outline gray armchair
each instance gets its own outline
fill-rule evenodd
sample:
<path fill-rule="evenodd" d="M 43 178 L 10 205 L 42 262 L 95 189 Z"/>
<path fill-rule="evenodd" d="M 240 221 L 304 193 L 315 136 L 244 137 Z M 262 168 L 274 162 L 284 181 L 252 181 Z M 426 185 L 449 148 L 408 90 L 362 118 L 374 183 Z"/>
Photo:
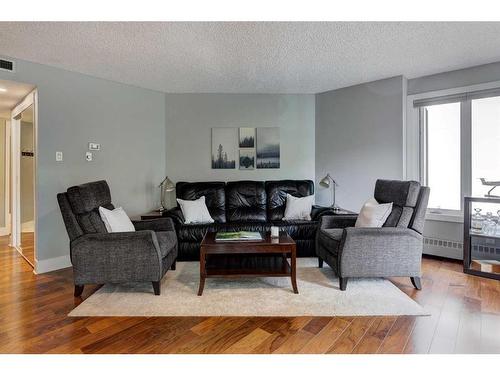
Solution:
<path fill-rule="evenodd" d="M 176 235 L 173 223 L 169 218 L 139 221 L 133 221 L 136 232 L 108 233 L 98 211 L 100 206 L 110 209 L 115 208 L 111 202 L 110 190 L 106 181 L 97 181 L 69 188 L 66 193 L 61 193 L 57 195 L 59 205 L 70 240 L 70 252 L 73 269 L 76 297 L 81 296 L 85 284 L 96 284 L 151 281 L 156 295 L 160 295 L 160 281 L 169 268 L 175 270 L 175 266 L 178 252 Z"/>
<path fill-rule="evenodd" d="M 379 203 L 393 203 L 393 209 L 382 228 L 355 228 L 356 215 L 322 216 L 316 240 L 316 250 L 321 268 L 324 261 L 332 268 L 339 278 L 340 289 L 345 291 L 349 277 L 385 277 L 408 276 L 416 289 L 421 289 L 420 277 L 423 240 L 422 236 L 430 189 L 422 186 L 417 182 L 409 181 L 377 180 L 375 188 L 374 197 Z"/>

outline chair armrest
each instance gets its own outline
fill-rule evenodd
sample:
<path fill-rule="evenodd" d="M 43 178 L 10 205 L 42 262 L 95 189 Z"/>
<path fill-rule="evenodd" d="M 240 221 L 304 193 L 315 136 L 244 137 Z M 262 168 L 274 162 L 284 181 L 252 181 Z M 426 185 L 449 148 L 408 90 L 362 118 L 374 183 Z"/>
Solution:
<path fill-rule="evenodd" d="M 172 220 L 170 217 L 162 217 L 162 218 L 142 220 L 131 221 L 137 231 L 146 230 L 151 230 L 156 232 L 167 231 L 176 231 Z"/>
<path fill-rule="evenodd" d="M 164 215 L 166 217 L 171 218 L 176 225 L 180 225 L 184 224 L 185 220 L 181 210 L 179 207 L 175 207 L 165 212 Z"/>
<path fill-rule="evenodd" d="M 152 230 L 143 230 L 145 231 L 86 234 L 78 238 L 71 243 L 71 260 L 73 265 L 75 281 L 76 284 L 139 281 L 159 281 L 162 275 L 162 259 L 156 235 Z"/>
<path fill-rule="evenodd" d="M 332 215 L 326 214 L 320 217 L 320 228 L 323 229 L 341 228 L 352 227 L 354 226 L 357 218 L 357 214 L 339 215 Z"/>
<path fill-rule="evenodd" d="M 351 227 L 344 229 L 340 254 L 340 268 L 342 277 L 387 276 L 420 276 L 420 270 L 423 244 L 421 235 L 412 229 L 391 227 L 375 228 L 359 228 Z"/>

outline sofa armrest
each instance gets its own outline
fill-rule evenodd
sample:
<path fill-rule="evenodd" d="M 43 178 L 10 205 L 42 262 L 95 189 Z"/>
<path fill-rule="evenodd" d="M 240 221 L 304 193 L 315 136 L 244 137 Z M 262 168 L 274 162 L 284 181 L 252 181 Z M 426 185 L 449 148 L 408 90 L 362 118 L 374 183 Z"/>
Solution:
<path fill-rule="evenodd" d="M 421 235 L 413 230 L 406 228 L 385 227 L 381 228 L 358 228 L 350 227 L 344 229 L 340 254 L 340 273 L 342 277 L 363 277 L 416 276 L 420 276 L 420 270 L 423 244 Z"/>
<path fill-rule="evenodd" d="M 344 228 L 349 227 L 353 227 L 355 224 L 357 218 L 357 214 L 339 215 L 330 215 L 326 214 L 320 217 L 320 228 L 323 229 Z"/>
<path fill-rule="evenodd" d="M 137 281 L 160 281 L 162 274 L 162 259 L 156 234 L 150 230 L 143 231 L 87 234 L 78 238 L 71 243 L 71 259 L 73 266 L 75 284 L 99 283 Z"/>
<path fill-rule="evenodd" d="M 328 215 L 333 215 L 334 211 L 332 207 L 313 205 L 311 211 L 311 218 L 314 222 L 315 221 L 319 220 L 321 216 Z"/>
<path fill-rule="evenodd" d="M 181 210 L 179 207 L 175 207 L 162 214 L 166 217 L 171 218 L 175 225 L 180 225 L 184 224 L 185 220 Z"/>
<path fill-rule="evenodd" d="M 132 221 L 133 225 L 137 231 L 146 230 L 151 230 L 156 232 L 165 231 L 175 231 L 174 225 L 172 219 L 169 217 L 161 217 L 163 218 Z"/>

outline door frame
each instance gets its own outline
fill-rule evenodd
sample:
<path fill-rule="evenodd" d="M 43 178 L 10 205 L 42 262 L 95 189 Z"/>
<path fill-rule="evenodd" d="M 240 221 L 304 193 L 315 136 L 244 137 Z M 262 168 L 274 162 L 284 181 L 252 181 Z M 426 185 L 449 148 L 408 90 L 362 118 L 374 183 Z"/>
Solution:
<path fill-rule="evenodd" d="M 37 261 L 37 233 L 38 229 L 37 214 L 37 180 L 38 148 L 38 96 L 36 88 L 29 94 L 12 110 L 11 115 L 10 133 L 11 137 L 11 154 L 10 152 L 11 168 L 10 195 L 11 203 L 11 241 L 10 245 L 16 249 L 35 269 Z M 21 222 L 20 212 L 21 208 L 20 195 L 20 159 L 21 147 L 20 143 L 21 129 L 21 124 L 20 117 L 23 111 L 33 104 L 33 121 L 34 165 L 33 172 L 34 194 L 33 200 L 34 204 L 33 210 L 34 230 L 34 265 L 23 254 L 20 246 Z"/>
<path fill-rule="evenodd" d="M 5 236 L 10 235 L 11 231 L 10 199 L 10 161 L 11 157 L 10 152 L 10 148 L 11 144 L 10 139 L 10 130 L 11 119 L 5 121 L 4 137 L 5 141 L 4 158 L 4 194 L 5 192 L 4 201 L 4 220 L 5 226 L 0 228 L 0 236 Z"/>

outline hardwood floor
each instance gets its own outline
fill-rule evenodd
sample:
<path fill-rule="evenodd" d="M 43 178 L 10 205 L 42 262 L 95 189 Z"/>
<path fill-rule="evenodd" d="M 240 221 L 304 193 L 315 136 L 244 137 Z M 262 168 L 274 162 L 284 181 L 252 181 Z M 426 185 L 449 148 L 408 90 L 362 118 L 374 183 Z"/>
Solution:
<path fill-rule="evenodd" d="M 34 267 L 35 262 L 34 245 L 34 232 L 21 232 L 21 250 L 23 254 L 29 263 Z"/>
<path fill-rule="evenodd" d="M 500 353 L 500 282 L 462 274 L 461 263 L 430 258 L 423 258 L 423 291 L 416 291 L 411 285 L 410 280 L 397 278 L 392 280 L 399 288 L 432 312 L 431 317 L 392 316 L 388 317 L 293 317 L 275 318 L 253 317 L 248 318 L 186 317 L 165 318 L 119 317 L 69 318 L 66 314 L 82 301 L 73 297 L 72 271 L 68 269 L 41 275 L 34 275 L 31 268 L 21 256 L 7 246 L 7 238 L 0 238 L 0 353 Z M 85 288 L 83 300 L 96 290 L 98 286 Z"/>

